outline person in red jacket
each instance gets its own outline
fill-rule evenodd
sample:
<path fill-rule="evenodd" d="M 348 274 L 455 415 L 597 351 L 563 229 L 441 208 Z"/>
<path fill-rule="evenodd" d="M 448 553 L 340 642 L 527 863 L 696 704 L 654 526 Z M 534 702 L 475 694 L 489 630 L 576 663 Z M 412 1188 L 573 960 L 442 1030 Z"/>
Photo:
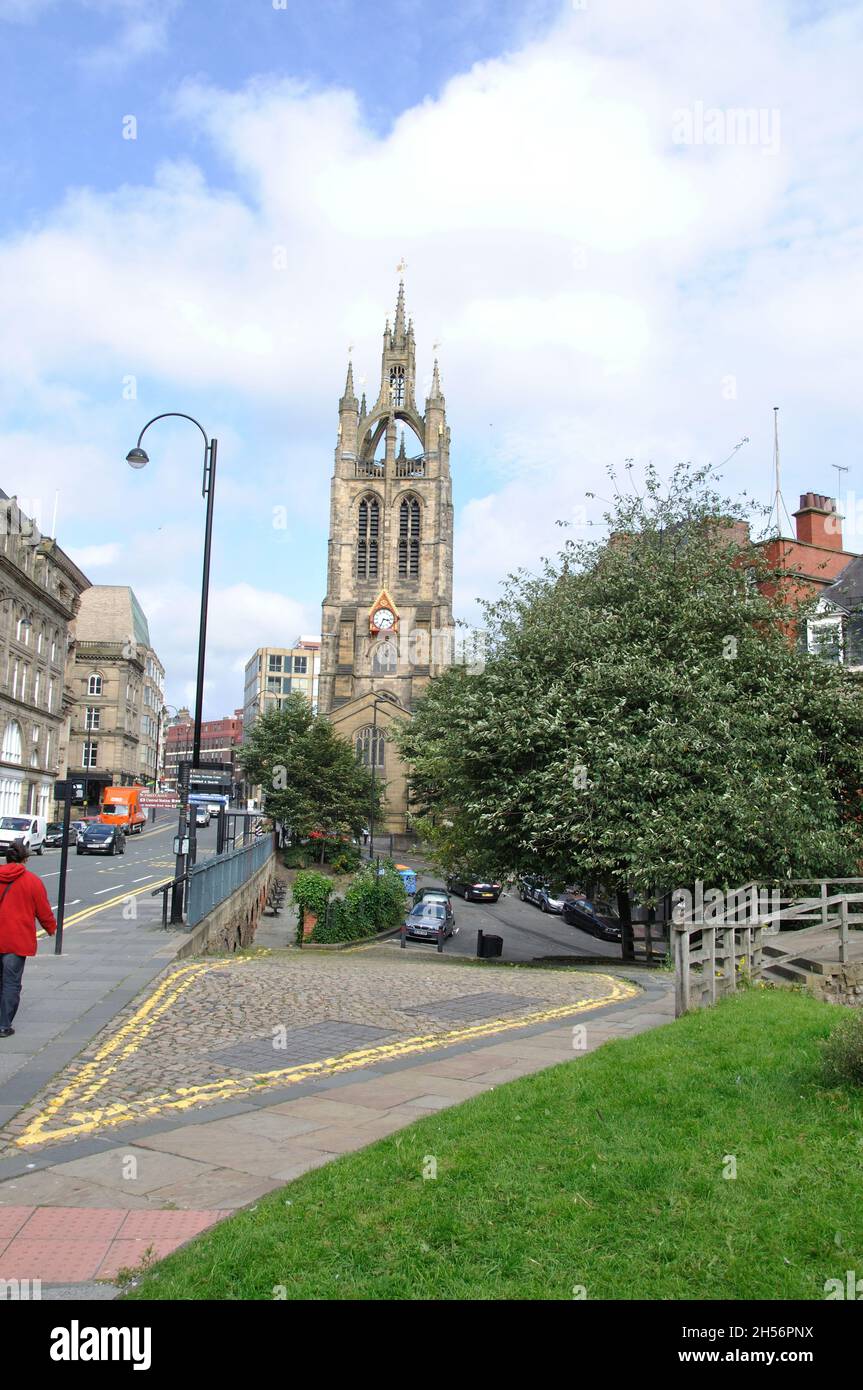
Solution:
<path fill-rule="evenodd" d="M 54 935 L 57 926 L 42 880 L 23 866 L 29 853 L 22 840 L 5 847 L 7 863 L 0 868 L 0 1038 L 14 1035 L 12 1023 L 19 1005 L 24 967 L 28 957 L 37 953 L 35 918 L 49 935 Z"/>

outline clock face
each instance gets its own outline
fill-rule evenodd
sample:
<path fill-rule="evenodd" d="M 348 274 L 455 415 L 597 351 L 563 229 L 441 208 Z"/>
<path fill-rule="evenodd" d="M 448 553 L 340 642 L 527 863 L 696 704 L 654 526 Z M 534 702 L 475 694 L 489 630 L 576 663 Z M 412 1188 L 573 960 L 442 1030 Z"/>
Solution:
<path fill-rule="evenodd" d="M 388 630 L 392 628 L 394 623 L 394 615 L 392 611 L 385 607 L 380 607 L 373 613 L 372 622 L 376 629 L 381 630 Z"/>

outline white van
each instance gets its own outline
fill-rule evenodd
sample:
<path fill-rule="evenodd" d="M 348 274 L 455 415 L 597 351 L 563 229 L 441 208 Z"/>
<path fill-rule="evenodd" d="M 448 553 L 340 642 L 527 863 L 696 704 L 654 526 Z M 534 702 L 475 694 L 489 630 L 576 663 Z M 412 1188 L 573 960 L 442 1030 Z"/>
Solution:
<path fill-rule="evenodd" d="M 7 815 L 0 818 L 0 846 L 20 840 L 31 852 L 42 856 L 47 828 L 47 821 L 44 817 L 32 815 Z"/>

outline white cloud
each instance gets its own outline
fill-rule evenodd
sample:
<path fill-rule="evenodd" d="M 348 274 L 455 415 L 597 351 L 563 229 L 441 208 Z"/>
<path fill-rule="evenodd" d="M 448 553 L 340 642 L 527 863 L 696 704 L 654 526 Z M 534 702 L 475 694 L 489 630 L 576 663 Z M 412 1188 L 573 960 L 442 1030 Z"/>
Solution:
<path fill-rule="evenodd" d="M 0 246 L 0 295 L 17 331 L 0 342 L 0 403 L 31 412 L 31 425 L 0 437 L 3 478 L 38 477 L 46 497 L 63 488 L 62 514 L 84 528 L 91 489 L 101 490 L 100 513 L 82 544 L 104 545 L 99 525 L 136 525 L 143 484 L 123 475 L 117 446 L 154 398 L 215 400 L 223 414 L 220 488 L 241 525 L 279 503 L 291 503 L 291 527 L 319 529 L 323 573 L 328 463 L 348 341 L 373 395 L 383 316 L 392 312 L 396 262 L 404 255 L 423 380 L 437 339 L 453 429 L 453 472 L 460 512 L 456 578 L 460 601 L 491 592 L 514 563 L 532 564 L 560 538 L 553 521 L 570 516 L 592 486 L 601 494 L 609 462 L 724 457 L 744 433 L 753 439 L 736 464 L 736 477 L 766 490 L 773 403 L 782 404 L 788 486 L 831 488 L 830 462 L 845 461 L 860 379 L 863 196 L 856 174 L 861 148 L 857 85 L 863 52 L 858 12 L 837 12 L 808 27 L 791 25 L 779 0 L 606 1 L 582 11 L 565 6 L 554 34 L 464 73 L 378 135 L 368 128 L 354 94 L 262 80 L 234 93 L 189 83 L 176 101 L 178 148 L 207 140 L 235 176 L 230 191 L 209 185 L 190 156 L 162 163 L 152 186 L 125 185 L 106 195 L 71 188 L 53 215 Z M 195 602 L 183 587 L 188 556 L 200 552 L 200 529 L 190 480 L 195 444 L 181 435 L 162 445 L 155 470 L 161 513 L 121 558 L 143 560 L 166 516 L 188 518 L 188 544 L 163 548 L 164 589 L 151 589 L 153 627 L 180 672 L 194 672 Z M 275 606 L 273 565 L 257 593 L 228 583 L 213 607 L 223 705 L 239 700 L 236 665 L 274 631 L 316 629 L 318 594 Z M 675 144 L 675 112 L 753 107 L 781 114 L 780 147 Z M 121 402 L 120 383 L 130 373 L 140 382 L 141 404 Z M 290 569 L 290 549 L 280 570 L 287 588 L 307 580 Z M 186 594 L 180 622 L 170 594 Z"/>

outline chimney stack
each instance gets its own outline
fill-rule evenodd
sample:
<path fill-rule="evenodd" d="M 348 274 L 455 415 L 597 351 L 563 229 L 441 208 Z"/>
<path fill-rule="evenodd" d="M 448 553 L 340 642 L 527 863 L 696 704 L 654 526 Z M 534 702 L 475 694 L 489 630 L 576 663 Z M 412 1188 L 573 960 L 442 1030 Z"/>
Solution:
<path fill-rule="evenodd" d="M 841 518 L 836 509 L 836 502 L 834 498 L 810 491 L 800 496 L 800 508 L 794 513 L 797 541 L 836 551 L 842 551 L 843 545 Z"/>

